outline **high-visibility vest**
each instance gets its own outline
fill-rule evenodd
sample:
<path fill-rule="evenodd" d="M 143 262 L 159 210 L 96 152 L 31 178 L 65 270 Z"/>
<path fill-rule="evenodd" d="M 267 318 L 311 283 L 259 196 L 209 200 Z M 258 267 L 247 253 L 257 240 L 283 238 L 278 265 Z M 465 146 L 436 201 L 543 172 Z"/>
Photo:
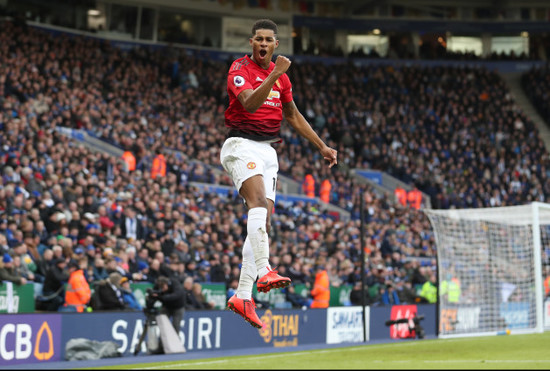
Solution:
<path fill-rule="evenodd" d="M 404 206 L 408 205 L 407 204 L 407 193 L 405 189 L 400 187 L 396 187 L 394 191 L 395 196 L 398 202 Z"/>
<path fill-rule="evenodd" d="M 422 286 L 421 291 L 418 295 L 424 298 L 430 303 L 436 303 L 437 301 L 437 287 L 430 281 L 426 281 Z"/>
<path fill-rule="evenodd" d="M 135 157 L 131 151 L 126 151 L 122 154 L 122 158 L 127 165 L 128 171 L 134 171 L 136 167 L 136 159 Z"/>
<path fill-rule="evenodd" d="M 412 207 L 419 210 L 422 202 L 422 194 L 419 190 L 415 188 L 407 192 L 407 198 L 410 205 Z"/>
<path fill-rule="evenodd" d="M 85 277 L 82 269 L 78 269 L 70 275 L 66 289 L 65 298 L 65 306 L 71 305 L 76 307 L 78 312 L 83 312 L 91 297 L 91 290 L 87 281 Z"/>
<path fill-rule="evenodd" d="M 322 270 L 317 272 L 314 283 L 313 289 L 311 290 L 311 294 L 313 298 L 313 301 L 310 308 L 325 308 L 329 307 L 330 295 L 330 289 L 329 278 L 328 274 L 326 270 Z"/>
<path fill-rule="evenodd" d="M 158 176 L 162 177 L 166 176 L 166 161 L 163 154 L 158 154 L 153 160 L 151 171 L 151 178 L 154 179 Z"/>
<path fill-rule="evenodd" d="M 305 177 L 304 183 L 303 187 L 307 197 L 314 198 L 315 196 L 315 181 L 312 175 L 308 173 Z"/>
<path fill-rule="evenodd" d="M 332 186 L 331 182 L 327 179 L 326 179 L 321 183 L 320 190 L 320 196 L 321 200 L 327 203 L 329 203 L 330 199 L 330 194 Z"/>
<path fill-rule="evenodd" d="M 545 279 L 544 283 L 545 295 L 546 296 L 550 295 L 550 276 L 549 276 Z"/>
<path fill-rule="evenodd" d="M 447 294 L 447 299 L 449 303 L 458 303 L 460 298 L 461 292 L 460 283 L 457 278 L 452 278 L 450 281 L 448 280 L 443 281 L 440 288 L 440 296 Z"/>

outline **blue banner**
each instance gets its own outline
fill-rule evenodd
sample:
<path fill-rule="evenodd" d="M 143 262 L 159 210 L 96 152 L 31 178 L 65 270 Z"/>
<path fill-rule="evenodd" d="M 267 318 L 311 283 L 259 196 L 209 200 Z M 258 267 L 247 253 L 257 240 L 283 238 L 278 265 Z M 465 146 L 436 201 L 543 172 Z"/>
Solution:
<path fill-rule="evenodd" d="M 256 329 L 244 321 L 239 315 L 227 310 L 187 311 L 181 323 L 178 335 L 187 351 L 228 350 L 246 348 L 259 348 L 294 347 L 301 345 L 363 341 L 363 310 L 359 307 L 337 307 L 326 309 L 278 309 L 258 310 L 258 314 L 265 325 L 263 329 Z M 24 314 L 12 314 L 0 315 L 0 365 L 65 360 L 65 345 L 70 339 L 79 338 L 100 341 L 113 341 L 118 344 L 118 350 L 125 356 L 133 356 L 147 318 L 143 312 L 123 312 L 115 312 Z M 367 341 L 378 340 L 390 340 L 390 328 L 385 325 L 385 321 L 390 319 L 392 306 L 366 308 L 365 316 L 367 325 L 366 330 Z M 418 315 L 423 315 L 425 319 L 421 323 L 425 330 L 427 336 L 435 335 L 435 305 L 418 305 Z M 147 341 L 142 341 L 139 354 L 147 354 Z"/>
<path fill-rule="evenodd" d="M 326 310 L 311 309 L 306 311 L 298 310 L 269 310 L 257 312 L 266 326 L 259 330 L 254 328 L 244 321 L 241 317 L 230 311 L 190 311 L 186 312 L 180 328 L 179 336 L 187 351 L 202 351 L 226 349 L 238 349 L 244 347 L 271 347 L 294 346 L 305 344 L 324 343 L 326 334 Z M 145 314 L 138 312 L 106 312 L 85 314 L 87 320 L 83 321 L 83 315 L 65 315 L 63 322 L 63 343 L 72 338 L 82 337 L 100 341 L 110 340 L 118 343 L 120 352 L 126 355 L 132 354 L 139 341 L 145 323 Z M 146 353 L 145 340 L 140 351 Z"/>
<path fill-rule="evenodd" d="M 61 360 L 64 353 L 62 338 L 62 315 L 58 314 L 43 315 L 33 314 L 6 314 L 0 316 L 0 366 L 19 364 L 36 363 Z"/>
<path fill-rule="evenodd" d="M 382 185 L 382 174 L 380 171 L 364 170 L 356 170 L 357 174 L 370 180 L 379 185 Z"/>

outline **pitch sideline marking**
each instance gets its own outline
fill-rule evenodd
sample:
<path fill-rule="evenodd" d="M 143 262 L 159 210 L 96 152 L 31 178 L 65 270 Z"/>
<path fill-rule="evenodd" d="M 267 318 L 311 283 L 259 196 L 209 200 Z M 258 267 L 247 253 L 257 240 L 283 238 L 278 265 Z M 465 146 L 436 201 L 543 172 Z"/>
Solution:
<path fill-rule="evenodd" d="M 401 346 L 413 346 L 421 344 L 423 342 L 412 342 L 408 343 L 365 344 L 346 348 L 324 349 L 320 350 L 298 351 L 281 354 L 268 354 L 256 357 L 247 357 L 252 360 L 264 360 L 267 358 L 274 358 L 294 356 L 302 356 L 304 352 L 315 353 L 326 353 L 339 352 L 345 349 L 349 351 L 365 351 L 365 345 L 368 345 L 368 349 L 389 347 L 398 344 Z M 523 360 L 521 361 L 509 360 L 443 360 L 439 361 L 435 360 L 425 360 L 420 362 L 430 363 L 441 362 L 485 362 L 489 363 L 523 362 L 527 363 L 540 362 L 550 362 L 550 360 Z M 167 369 L 189 365 L 194 360 L 190 360 L 180 363 L 174 363 L 167 365 L 156 366 L 152 367 L 132 368 L 131 369 L 147 370 L 152 369 Z M 229 360 L 213 360 L 193 363 L 191 365 L 204 365 L 229 362 Z M 457 342 L 466 340 L 470 338 L 458 338 L 454 339 L 442 339 L 447 342 Z M 388 362 L 381 360 L 374 360 L 371 362 Z M 391 361 L 394 362 L 413 362 L 409 360 L 410 361 Z M 435 340 L 442 340 L 440 339 L 432 339 Z"/>

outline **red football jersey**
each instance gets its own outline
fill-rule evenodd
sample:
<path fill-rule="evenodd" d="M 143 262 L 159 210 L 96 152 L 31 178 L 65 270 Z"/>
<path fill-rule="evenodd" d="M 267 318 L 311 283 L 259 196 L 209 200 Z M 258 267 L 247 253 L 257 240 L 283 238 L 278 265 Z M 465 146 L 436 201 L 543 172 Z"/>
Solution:
<path fill-rule="evenodd" d="M 292 86 L 290 80 L 286 74 L 282 75 L 273 86 L 267 99 L 259 109 L 255 113 L 250 113 L 242 106 L 237 97 L 241 92 L 247 89 L 256 89 L 272 71 L 276 65 L 272 61 L 268 69 L 264 69 L 256 63 L 247 55 L 234 61 L 229 70 L 227 81 L 227 90 L 229 98 L 229 106 L 225 112 L 225 124 L 230 130 L 230 132 L 244 134 L 243 136 L 259 140 L 266 139 L 264 140 L 279 138 L 280 127 L 283 116 L 282 113 L 282 104 L 287 103 L 292 101 Z"/>

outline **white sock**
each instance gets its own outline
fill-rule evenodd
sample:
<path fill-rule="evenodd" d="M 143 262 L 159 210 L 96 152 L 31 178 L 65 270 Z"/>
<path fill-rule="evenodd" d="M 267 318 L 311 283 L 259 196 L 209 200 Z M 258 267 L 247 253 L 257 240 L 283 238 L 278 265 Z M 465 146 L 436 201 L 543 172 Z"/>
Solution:
<path fill-rule="evenodd" d="M 266 230 L 267 212 L 267 208 L 258 207 L 254 208 L 251 208 L 248 213 L 247 232 L 252 248 L 258 276 L 261 277 L 267 274 L 269 266 L 269 246 L 268 235 Z"/>
<path fill-rule="evenodd" d="M 253 285 L 256 280 L 257 276 L 257 271 L 255 262 L 254 255 L 250 241 L 247 236 L 244 243 L 242 253 L 242 264 L 240 274 L 238 287 L 236 292 L 237 298 L 251 300 Z"/>

